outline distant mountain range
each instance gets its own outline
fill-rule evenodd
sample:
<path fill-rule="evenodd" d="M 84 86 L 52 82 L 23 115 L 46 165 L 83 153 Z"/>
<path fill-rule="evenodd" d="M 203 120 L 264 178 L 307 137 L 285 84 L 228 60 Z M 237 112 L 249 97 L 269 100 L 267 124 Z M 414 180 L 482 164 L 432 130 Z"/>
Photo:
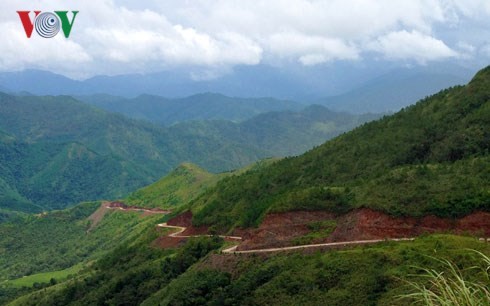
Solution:
<path fill-rule="evenodd" d="M 291 101 L 268 98 L 232 98 L 219 94 L 205 93 L 191 96 L 186 98 L 176 99 L 171 99 L 158 96 L 144 95 L 131 99 L 105 95 L 78 96 L 77 99 L 96 106 L 111 112 L 119 113 L 131 118 L 138 119 L 142 119 L 165 125 L 171 125 L 180 122 L 195 120 L 228 120 L 237 122 L 249 119 L 259 114 L 273 111 L 294 110 L 301 110 L 304 105 Z"/>
<path fill-rule="evenodd" d="M 97 95 L 77 96 L 78 99 L 106 110 L 123 114 L 131 118 L 144 119 L 157 123 L 168 125 L 183 121 L 209 119 L 223 119 L 235 121 L 240 121 L 268 111 L 295 110 L 301 109 L 304 104 L 287 100 L 279 100 L 271 98 L 233 98 L 214 93 L 205 93 L 178 99 L 171 99 L 158 96 L 142 95 L 131 99 L 102 94 Z M 415 102 L 444 88 L 467 83 L 469 78 L 454 75 L 428 71 L 422 72 L 418 70 L 398 70 L 398 71 L 379 77 L 364 84 L 360 87 L 340 95 L 324 98 L 313 102 L 333 110 L 359 114 L 366 113 L 380 113 L 395 112 Z"/>
<path fill-rule="evenodd" d="M 141 75 L 97 76 L 81 81 L 70 79 L 66 77 L 45 71 L 33 70 L 0 73 L 0 86 L 4 92 L 43 95 L 100 96 L 83 99 L 111 109 L 117 108 L 116 103 L 122 103 L 123 112 L 141 116 L 151 101 L 163 99 L 148 96 L 159 96 L 171 99 L 187 97 L 209 92 L 222 94 L 226 96 L 248 98 L 270 97 L 281 100 L 291 100 L 306 104 L 322 104 L 334 109 L 352 112 L 375 112 L 394 111 L 413 103 L 430 94 L 454 85 L 467 83 L 475 71 L 471 69 L 447 64 L 433 64 L 402 69 L 387 67 L 381 68 L 377 65 L 365 65 L 357 66 L 338 63 L 330 66 L 304 67 L 295 70 L 293 66 L 287 69 L 262 65 L 247 67 L 236 67 L 232 72 L 213 79 L 203 79 L 188 71 L 170 71 Z M 132 98 L 128 101 L 105 97 L 104 95 Z M 131 102 L 144 103 L 140 109 L 135 109 Z"/>
<path fill-rule="evenodd" d="M 344 92 L 354 88 L 378 75 L 385 73 L 379 69 L 354 68 L 341 65 L 324 67 L 320 66 L 312 67 L 275 67 L 264 65 L 255 66 L 238 66 L 228 73 L 211 79 L 191 71 L 179 70 L 172 70 L 153 73 L 143 75 L 135 74 L 111 76 L 97 76 L 81 81 L 75 80 L 46 71 L 30 70 L 0 73 L 0 85 L 12 92 L 28 92 L 38 95 L 78 95 L 107 94 L 125 97 L 134 97 L 144 94 L 157 95 L 171 98 L 184 97 L 205 92 L 215 92 L 234 97 L 270 97 L 299 100 L 312 99 Z"/>

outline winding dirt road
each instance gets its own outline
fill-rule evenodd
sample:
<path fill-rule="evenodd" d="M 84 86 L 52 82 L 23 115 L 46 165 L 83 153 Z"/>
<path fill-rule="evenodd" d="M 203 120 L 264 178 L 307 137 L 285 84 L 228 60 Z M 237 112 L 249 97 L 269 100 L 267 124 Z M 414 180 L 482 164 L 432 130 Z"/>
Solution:
<path fill-rule="evenodd" d="M 316 244 L 301 245 L 295 246 L 284 247 L 274 248 L 258 249 L 237 251 L 238 245 L 233 246 L 226 249 L 222 250 L 222 253 L 227 254 L 244 254 L 257 253 L 278 252 L 292 250 L 306 249 L 311 248 L 328 247 L 339 246 L 360 245 L 377 243 L 385 241 L 411 241 L 415 238 L 395 238 L 393 239 L 384 239 L 364 240 L 352 241 L 336 242 Z M 178 229 L 179 230 L 168 235 L 170 237 L 180 238 L 201 237 L 211 237 L 214 235 L 181 235 L 187 228 L 185 227 L 168 225 L 167 223 L 162 223 L 157 225 L 157 227 Z M 237 240 L 241 241 L 243 237 L 233 236 L 220 235 L 218 236 L 224 239 Z"/>
<path fill-rule="evenodd" d="M 353 241 L 345 241 L 325 243 L 282 247 L 245 250 L 237 250 L 239 245 L 235 245 L 226 249 L 222 250 L 222 253 L 227 254 L 242 254 L 259 253 L 276 252 L 314 248 L 329 247 L 340 247 L 356 245 L 361 245 L 372 244 L 387 241 L 393 241 L 397 242 L 406 241 L 412 241 L 416 238 L 391 238 L 389 239 L 357 240 Z M 177 231 L 169 234 L 168 237 L 181 238 L 204 237 L 213 237 L 214 235 L 205 234 L 199 235 L 183 235 L 187 228 L 180 226 L 169 225 L 166 223 L 157 224 L 157 227 L 164 228 L 177 229 Z M 137 211 L 156 214 L 167 214 L 172 211 L 166 210 L 153 210 L 136 207 L 121 207 L 117 206 L 111 207 L 108 205 L 104 208 L 115 209 L 126 211 Z M 237 236 L 217 235 L 224 239 L 239 241 L 243 241 L 242 237 Z M 485 242 L 490 242 L 490 238 L 481 238 L 478 240 Z"/>
<path fill-rule="evenodd" d="M 216 235 L 181 235 L 187 228 L 185 227 L 168 225 L 167 223 L 162 223 L 157 225 L 157 227 L 166 228 L 173 228 L 178 229 L 178 231 L 170 234 L 167 236 L 172 237 L 181 238 L 202 237 L 212 237 Z M 220 237 L 224 239 L 237 240 L 242 240 L 242 237 L 236 236 L 217 235 Z"/>
<path fill-rule="evenodd" d="M 314 248 L 328 247 L 358 245 L 372 244 L 387 241 L 411 241 L 415 238 L 394 238 L 390 239 L 380 239 L 366 240 L 348 241 L 313 244 L 283 247 L 259 249 L 243 250 L 237 250 L 239 245 L 235 245 L 226 249 L 222 250 L 222 254 L 242 254 L 261 253 L 276 252 Z M 174 229 L 178 230 L 169 234 L 168 237 L 179 238 L 206 237 L 212 237 L 215 235 L 208 235 L 204 234 L 200 235 L 183 235 L 187 228 L 180 226 L 169 225 L 166 223 L 159 223 L 156 227 Z M 157 211 L 143 208 L 127 207 L 119 207 L 121 206 L 113 207 L 107 206 L 108 209 L 116 209 L 124 211 L 135 211 L 153 213 L 167 214 L 171 211 Z M 217 236 L 225 239 L 238 241 L 242 241 L 243 237 L 236 236 L 219 235 Z"/>

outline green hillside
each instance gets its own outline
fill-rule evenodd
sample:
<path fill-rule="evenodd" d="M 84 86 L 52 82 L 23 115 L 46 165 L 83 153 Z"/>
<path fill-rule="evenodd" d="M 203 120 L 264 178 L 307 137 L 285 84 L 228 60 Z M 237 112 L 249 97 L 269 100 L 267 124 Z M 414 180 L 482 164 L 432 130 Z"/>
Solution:
<path fill-rule="evenodd" d="M 214 139 L 227 143 L 244 147 L 249 144 L 268 152 L 267 156 L 291 156 L 301 154 L 315 146 L 322 144 L 327 140 L 352 129 L 363 123 L 379 118 L 379 114 L 355 115 L 331 111 L 324 107 L 317 105 L 311 105 L 299 112 L 288 111 L 264 113 L 240 123 L 234 123 L 227 121 L 200 121 L 177 124 L 168 129 L 174 133 L 180 135 L 209 135 Z"/>
<path fill-rule="evenodd" d="M 489 254 L 489 246 L 469 237 L 437 235 L 401 243 L 387 242 L 376 245 L 308 254 L 280 254 L 264 256 L 242 256 L 220 255 L 213 251 L 222 246 L 222 240 L 210 238 L 191 239 L 179 249 L 158 250 L 141 243 L 130 246 L 124 244 L 100 259 L 92 268 L 77 275 L 72 279 L 41 289 L 26 290 L 24 295 L 8 305 L 101 305 L 105 304 L 122 305 L 310 305 L 422 305 L 401 296 L 414 292 L 406 281 L 412 281 L 430 287 L 429 279 L 420 275 L 420 267 L 430 267 L 447 275 L 451 272 L 435 256 L 456 262 L 463 271 L 462 275 L 465 279 L 485 284 L 488 280 L 488 263 L 482 263 L 477 253 L 467 250 L 472 249 Z"/>
<path fill-rule="evenodd" d="M 195 165 L 188 163 L 183 163 L 166 176 L 158 181 L 131 194 L 124 202 L 129 205 L 152 208 L 172 208 L 181 206 L 187 203 L 208 188 L 216 184 L 225 174 L 213 174 Z"/>
<path fill-rule="evenodd" d="M 8 209 L 29 212 L 37 212 L 42 210 L 59 208 L 71 203 L 81 202 L 86 199 L 99 199 L 109 196 L 124 196 L 129 190 L 137 188 L 140 184 L 151 181 L 151 173 L 146 172 L 131 161 L 125 161 L 114 156 L 106 156 L 99 154 L 79 143 L 50 143 L 46 142 L 32 143 L 21 143 L 17 142 L 5 143 L 0 142 L 0 159 L 2 163 L 0 170 L 0 207 Z"/>
<path fill-rule="evenodd" d="M 5 222 L 0 222 L 0 305 L 4 300 L 34 289 L 47 286 L 52 278 L 61 281 L 68 277 L 89 268 L 94 261 L 104 256 L 109 252 L 122 244 L 130 245 L 137 241 L 143 243 L 148 243 L 155 238 L 155 225 L 163 216 L 157 215 L 142 217 L 140 212 L 122 212 L 100 208 L 100 202 L 81 203 L 69 210 L 57 211 L 35 215 L 18 215 L 15 219 L 11 217 Z M 94 220 L 88 217 L 95 212 L 98 216 L 98 224 L 93 224 Z"/>
<path fill-rule="evenodd" d="M 221 181 L 216 187 L 199 197 L 192 205 L 195 225 L 212 224 L 224 230 L 237 226 L 250 226 L 257 225 L 266 212 L 302 209 L 319 209 L 342 213 L 356 207 L 368 207 L 392 214 L 417 216 L 431 214 L 442 216 L 460 216 L 475 210 L 490 210 L 490 191 L 488 183 L 490 179 L 490 66 L 478 73 L 468 85 L 445 90 L 393 115 L 364 125 L 298 157 L 285 159 L 265 168 Z"/>
<path fill-rule="evenodd" d="M 227 177 L 244 173 L 251 170 L 257 170 L 273 163 L 280 159 L 276 158 L 269 158 L 251 164 L 247 166 L 234 171 L 223 172 L 216 174 L 210 173 L 196 165 L 189 163 L 183 163 L 176 168 L 170 173 L 151 185 L 142 188 L 129 195 L 124 201 L 124 204 L 141 207 L 180 210 L 200 195 L 215 185 L 219 181 Z"/>
<path fill-rule="evenodd" d="M 146 306 L 159 305 L 311 305 L 382 305 L 386 306 L 403 305 L 421 305 L 408 298 L 402 298 L 401 295 L 411 293 L 413 289 L 406 284 L 408 280 L 430 287 L 428 279 L 421 276 L 418 267 L 429 266 L 446 275 L 450 273 L 443 263 L 431 257 L 436 253 L 441 257 L 457 263 L 459 267 L 464 268 L 464 277 L 488 285 L 487 273 L 483 272 L 489 265 L 488 263 L 479 269 L 481 264 L 476 253 L 467 250 L 474 249 L 490 254 L 490 247 L 471 238 L 439 235 L 417 239 L 414 243 L 384 243 L 374 246 L 337 251 L 319 252 L 312 254 L 280 254 L 262 257 L 257 256 L 232 258 L 215 255 L 197 264 L 182 275 L 145 300 L 142 305 Z M 223 265 L 212 264 L 222 259 Z"/>
<path fill-rule="evenodd" d="M 130 192 L 147 185 L 168 173 L 180 163 L 188 161 L 213 172 L 226 171 L 239 168 L 266 157 L 297 154 L 363 122 L 371 117 L 344 115 L 336 117 L 334 113 L 322 108 L 314 112 L 307 110 L 300 112 L 270 113 L 239 124 L 223 121 L 190 122 L 167 128 L 160 127 L 147 122 L 131 120 L 120 115 L 107 113 L 66 96 L 47 97 L 26 96 L 21 98 L 0 93 L 0 208 L 24 211 L 39 211 L 45 209 L 62 208 L 81 201 L 124 197 Z"/>
<path fill-rule="evenodd" d="M 107 211 L 102 221 L 92 230 L 88 233 L 91 223 L 87 218 L 100 206 L 98 202 L 79 204 L 69 210 L 59 211 L 36 215 L 27 215 L 12 222 L 0 224 L 0 250 L 2 255 L 0 259 L 0 282 L 8 279 L 12 279 L 41 272 L 62 270 L 73 266 L 90 258 L 94 258 L 118 244 L 123 240 L 140 235 L 141 231 L 149 227 L 153 229 L 156 221 L 161 215 L 152 216 L 141 219 L 138 213 L 119 213 L 115 211 Z"/>

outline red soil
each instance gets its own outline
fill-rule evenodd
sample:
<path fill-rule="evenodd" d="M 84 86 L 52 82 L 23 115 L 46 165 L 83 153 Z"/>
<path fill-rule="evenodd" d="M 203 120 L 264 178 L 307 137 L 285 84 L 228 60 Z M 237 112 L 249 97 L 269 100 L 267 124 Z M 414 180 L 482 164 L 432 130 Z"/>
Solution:
<path fill-rule="evenodd" d="M 165 236 L 161 236 L 152 242 L 152 245 L 156 247 L 163 248 L 175 248 L 180 246 L 184 244 L 186 239 L 186 238 L 173 237 Z"/>
<path fill-rule="evenodd" d="M 187 229 L 179 235 L 188 236 L 199 235 L 203 235 L 208 234 L 208 227 L 196 227 L 192 226 L 192 213 L 189 211 L 186 212 L 168 220 L 167 223 L 168 225 L 175 226 L 186 227 Z M 175 248 L 180 246 L 184 244 L 187 238 L 183 237 L 170 237 L 166 235 L 158 238 L 154 241 L 152 243 L 153 246 L 161 248 Z"/>
<path fill-rule="evenodd" d="M 294 239 L 310 233 L 308 223 L 327 220 L 336 220 L 337 226 L 331 235 L 313 243 L 394 238 L 402 238 L 415 237 L 425 233 L 465 233 L 480 236 L 490 237 L 490 212 L 477 212 L 460 219 L 446 219 L 433 216 L 426 216 L 421 218 L 405 217 L 398 218 L 373 210 L 364 208 L 352 211 L 344 215 L 336 217 L 330 213 L 319 211 L 300 211 L 269 214 L 258 228 L 252 229 L 236 229 L 232 235 L 243 237 L 243 242 L 239 245 L 238 250 L 256 249 L 289 246 L 294 245 Z M 192 227 L 192 213 L 188 211 L 168 221 L 169 225 L 188 227 L 181 235 L 195 235 L 208 234 L 208 229 L 204 227 Z M 183 238 L 160 237 L 155 243 L 162 247 L 170 247 L 181 242 Z M 173 239 L 179 242 L 169 241 Z"/>
<path fill-rule="evenodd" d="M 183 213 L 175 217 L 174 217 L 167 221 L 167 224 L 170 225 L 175 226 L 188 227 L 192 225 L 192 213 L 191 211 L 187 211 Z"/>
<path fill-rule="evenodd" d="M 187 211 L 167 221 L 168 226 L 169 225 L 175 226 L 186 227 L 187 229 L 180 235 L 199 235 L 208 234 L 208 228 L 206 227 L 194 227 L 192 224 L 192 213 L 191 211 Z"/>
<path fill-rule="evenodd" d="M 328 241 L 340 241 L 388 238 L 414 237 L 426 233 L 444 232 L 459 233 L 490 236 L 490 213 L 482 212 L 477 212 L 457 220 L 449 219 L 445 219 L 433 216 L 428 216 L 421 218 L 406 217 L 396 218 L 377 211 L 366 209 L 360 209 L 349 213 L 339 218 L 337 227 L 333 234 L 329 237 Z"/>
<path fill-rule="evenodd" d="M 329 237 L 314 243 L 327 242 L 363 240 L 391 238 L 398 238 L 415 237 L 425 233 L 466 233 L 481 236 L 490 236 L 490 213 L 484 212 L 477 212 L 457 220 L 428 216 L 421 218 L 404 217 L 398 218 L 376 211 L 368 209 L 358 209 L 336 218 L 337 226 L 334 232 Z M 243 231 L 244 242 L 239 246 L 239 250 L 278 247 L 292 245 L 294 238 L 305 235 L 309 232 L 307 224 L 311 222 L 334 219 L 333 215 L 323 212 L 306 212 L 302 211 L 267 215 L 263 223 L 256 229 Z"/>
<path fill-rule="evenodd" d="M 319 211 L 314 212 L 308 211 L 294 211 L 296 212 L 274 213 L 267 215 L 261 225 L 257 229 L 235 230 L 234 235 L 242 236 L 244 240 L 237 249 L 241 250 L 278 247 L 289 245 L 292 245 L 292 239 L 306 235 L 310 231 L 307 227 L 308 223 L 319 221 L 334 219 L 334 215 L 330 213 Z"/>
<path fill-rule="evenodd" d="M 490 213 L 484 212 L 478 212 L 469 215 L 463 218 L 458 220 L 456 226 L 458 232 L 461 233 L 463 232 L 474 233 L 487 237 L 490 237 Z"/>

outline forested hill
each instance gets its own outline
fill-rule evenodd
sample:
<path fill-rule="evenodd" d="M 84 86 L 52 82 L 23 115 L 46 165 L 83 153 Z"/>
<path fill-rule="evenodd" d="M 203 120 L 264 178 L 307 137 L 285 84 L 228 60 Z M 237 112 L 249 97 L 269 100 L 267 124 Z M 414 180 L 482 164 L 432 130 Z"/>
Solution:
<path fill-rule="evenodd" d="M 444 90 L 393 115 L 364 125 L 298 157 L 285 159 L 265 168 L 221 181 L 217 186 L 194 201 L 192 205 L 195 225 L 206 224 L 226 230 L 238 225 L 243 226 L 257 225 L 265 212 L 303 209 L 321 209 L 341 213 L 356 207 L 368 207 L 396 215 L 410 215 L 417 216 L 431 214 L 442 216 L 454 216 L 463 215 L 475 210 L 490 210 L 490 155 L 490 66 L 478 72 L 468 85 Z"/>
<path fill-rule="evenodd" d="M 0 93 L 0 207 L 14 210 L 33 211 L 44 209 L 61 208 L 81 201 L 122 197 L 139 188 L 157 180 L 181 163 L 187 161 L 195 163 L 209 171 L 218 172 L 239 168 L 265 157 L 298 154 L 338 134 L 354 127 L 371 117 L 337 114 L 322 108 L 324 112 L 310 111 L 269 113 L 239 124 L 226 121 L 212 121 L 185 123 L 167 129 L 148 122 L 132 120 L 118 114 L 113 114 L 85 104 L 67 96 L 13 96 Z"/>

